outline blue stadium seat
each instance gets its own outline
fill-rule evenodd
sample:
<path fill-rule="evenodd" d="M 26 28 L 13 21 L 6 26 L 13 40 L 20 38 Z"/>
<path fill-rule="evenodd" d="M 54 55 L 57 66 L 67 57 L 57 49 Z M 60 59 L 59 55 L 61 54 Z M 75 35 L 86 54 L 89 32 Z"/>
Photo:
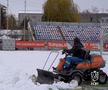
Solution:
<path fill-rule="evenodd" d="M 94 42 L 99 42 L 100 40 L 100 36 L 101 30 L 103 30 L 101 27 L 102 26 L 108 26 L 108 24 L 104 23 L 103 24 L 95 23 L 54 23 L 56 22 L 52 23 L 48 22 L 47 24 L 47 22 L 43 23 L 45 22 L 41 22 L 36 25 L 33 25 L 35 32 L 35 36 L 37 40 L 56 40 L 60 41 L 64 39 L 63 38 L 60 32 L 59 31 L 58 26 L 59 26 L 65 39 L 68 41 L 72 41 L 75 36 L 78 36 L 81 40 L 82 41 L 84 42 L 88 40 L 89 38 L 89 41 Z M 107 28 L 105 29 L 104 30 L 104 31 L 106 30 L 108 32 Z"/>

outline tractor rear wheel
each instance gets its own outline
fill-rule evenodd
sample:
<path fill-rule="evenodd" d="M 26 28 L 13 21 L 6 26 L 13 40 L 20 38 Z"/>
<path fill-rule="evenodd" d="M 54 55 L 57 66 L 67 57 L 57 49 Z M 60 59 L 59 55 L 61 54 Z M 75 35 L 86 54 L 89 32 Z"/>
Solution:
<path fill-rule="evenodd" d="M 78 84 L 79 86 L 82 82 L 82 76 L 81 75 L 76 73 L 77 74 L 72 75 L 72 80 L 70 81 L 75 80 L 79 83 Z"/>
<path fill-rule="evenodd" d="M 99 84 L 106 84 L 107 82 L 107 77 L 106 73 L 102 72 L 101 74 L 100 72 L 99 79 Z"/>

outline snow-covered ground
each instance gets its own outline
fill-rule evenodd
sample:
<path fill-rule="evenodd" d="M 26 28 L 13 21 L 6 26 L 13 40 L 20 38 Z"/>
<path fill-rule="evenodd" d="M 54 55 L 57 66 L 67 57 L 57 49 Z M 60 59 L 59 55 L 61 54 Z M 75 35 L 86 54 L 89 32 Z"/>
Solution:
<path fill-rule="evenodd" d="M 50 51 L 0 51 L 0 90 L 49 90 L 50 87 L 53 90 L 58 90 L 59 88 L 66 89 L 71 89 L 77 87 L 77 82 L 74 81 L 74 84 L 73 82 L 70 84 L 64 83 L 62 82 L 56 83 L 52 85 L 48 85 L 46 84 L 42 85 L 38 84 L 39 85 L 34 85 L 34 84 L 31 79 L 32 74 L 38 75 L 37 74 L 37 73 L 36 69 L 38 68 L 42 69 L 47 58 L 50 53 Z M 50 68 L 49 67 L 53 61 L 57 54 L 57 52 L 52 52 L 52 53 L 47 64 L 45 68 L 46 70 Z M 58 63 L 60 58 L 64 57 L 59 50 L 59 55 L 53 65 L 54 67 Z M 106 67 L 102 69 L 108 74 L 108 66 L 106 63 Z M 108 57 L 107 55 L 103 55 L 103 56 L 107 61 Z M 52 69 L 51 67 L 50 72 Z"/>

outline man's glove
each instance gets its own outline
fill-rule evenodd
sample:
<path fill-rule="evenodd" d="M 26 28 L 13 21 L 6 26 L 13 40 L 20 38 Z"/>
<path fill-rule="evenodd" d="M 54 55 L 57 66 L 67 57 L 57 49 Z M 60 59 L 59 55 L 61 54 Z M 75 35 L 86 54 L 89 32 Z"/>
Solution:
<path fill-rule="evenodd" d="M 68 50 L 67 49 L 63 49 L 62 54 L 66 54 L 64 53 Z"/>

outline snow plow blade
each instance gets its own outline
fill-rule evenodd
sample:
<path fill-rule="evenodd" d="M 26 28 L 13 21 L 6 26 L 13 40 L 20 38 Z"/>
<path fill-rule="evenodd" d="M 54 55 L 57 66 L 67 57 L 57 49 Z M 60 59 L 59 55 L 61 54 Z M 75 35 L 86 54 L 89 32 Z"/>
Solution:
<path fill-rule="evenodd" d="M 41 84 L 52 84 L 54 81 L 54 74 L 52 72 L 43 70 L 41 69 L 37 69 L 38 74 L 37 81 L 38 82 Z"/>

